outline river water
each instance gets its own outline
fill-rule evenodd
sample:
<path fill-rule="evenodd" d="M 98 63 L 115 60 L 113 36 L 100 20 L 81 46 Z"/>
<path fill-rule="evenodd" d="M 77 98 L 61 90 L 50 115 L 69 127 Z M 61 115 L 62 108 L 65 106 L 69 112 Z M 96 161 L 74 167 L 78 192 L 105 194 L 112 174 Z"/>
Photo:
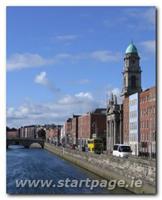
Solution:
<path fill-rule="evenodd" d="M 75 183 L 79 180 L 87 180 L 85 179 L 94 180 L 101 180 L 100 178 L 93 174 L 67 161 L 62 159 L 47 151 L 43 149 L 37 148 L 26 149 L 20 146 L 11 146 L 7 151 L 7 193 L 12 194 L 103 194 L 130 193 L 123 189 L 117 188 L 113 190 L 108 190 L 107 188 L 97 187 L 92 188 L 88 187 L 84 184 L 79 187 L 75 187 L 75 184 L 67 187 L 54 187 L 50 186 L 46 187 L 39 185 L 36 187 L 31 187 L 27 184 L 22 187 L 16 187 L 16 180 L 20 181 L 21 180 L 52 180 L 55 186 L 58 182 L 60 180 L 66 181 L 64 180 L 75 180 Z"/>

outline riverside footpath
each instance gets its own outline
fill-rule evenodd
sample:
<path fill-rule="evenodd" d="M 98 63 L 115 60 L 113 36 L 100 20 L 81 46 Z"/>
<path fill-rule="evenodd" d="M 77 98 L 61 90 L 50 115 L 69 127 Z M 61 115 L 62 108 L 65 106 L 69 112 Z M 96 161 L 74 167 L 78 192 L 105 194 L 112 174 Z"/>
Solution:
<path fill-rule="evenodd" d="M 112 179 L 117 181 L 122 180 L 126 182 L 127 183 L 125 187 L 125 188 L 130 191 L 137 194 L 155 194 L 156 192 L 156 161 L 154 160 L 144 159 L 136 157 L 123 158 L 115 157 L 111 155 L 101 154 L 100 155 L 91 153 L 89 152 L 83 152 L 76 150 L 69 149 L 61 147 L 54 146 L 53 144 L 45 143 L 45 144 L 44 148 L 58 156 L 75 164 L 107 180 L 112 180 Z M 136 181 L 141 181 L 142 185 L 139 187 L 135 186 L 131 183 Z"/>

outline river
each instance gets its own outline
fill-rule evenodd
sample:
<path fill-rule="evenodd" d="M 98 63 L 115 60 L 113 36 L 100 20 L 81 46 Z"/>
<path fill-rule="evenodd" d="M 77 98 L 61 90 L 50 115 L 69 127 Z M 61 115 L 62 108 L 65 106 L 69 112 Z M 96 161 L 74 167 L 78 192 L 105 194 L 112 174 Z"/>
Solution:
<path fill-rule="evenodd" d="M 93 174 L 67 161 L 60 158 L 44 149 L 36 148 L 26 149 L 20 146 L 10 146 L 10 147 L 7 151 L 7 193 L 12 194 L 104 194 L 129 193 L 128 191 L 118 188 L 111 190 L 106 189 L 108 188 L 96 187 L 92 188 L 88 187 L 84 184 L 81 185 L 81 187 L 75 187 L 75 184 L 71 187 L 50 187 L 41 187 L 40 185 L 37 187 L 29 187 L 29 184 L 22 187 L 16 187 L 16 180 L 20 181 L 21 180 L 52 180 L 55 186 L 57 185 L 59 180 L 75 180 L 76 184 L 76 180 L 100 180 L 102 179 Z"/>

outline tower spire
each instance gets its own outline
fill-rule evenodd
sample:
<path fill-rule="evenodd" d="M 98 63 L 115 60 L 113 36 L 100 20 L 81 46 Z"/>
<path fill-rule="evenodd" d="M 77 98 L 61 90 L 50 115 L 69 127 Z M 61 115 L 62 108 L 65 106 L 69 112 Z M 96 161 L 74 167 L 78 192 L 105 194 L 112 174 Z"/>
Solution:
<path fill-rule="evenodd" d="M 138 56 L 138 52 L 136 46 L 134 45 L 132 39 L 131 42 L 128 46 L 125 53 L 124 62 L 123 80 L 123 86 L 122 95 L 127 96 L 128 96 L 137 92 L 139 92 L 142 90 L 141 87 L 141 70 L 139 62 L 140 61 L 140 57 Z"/>

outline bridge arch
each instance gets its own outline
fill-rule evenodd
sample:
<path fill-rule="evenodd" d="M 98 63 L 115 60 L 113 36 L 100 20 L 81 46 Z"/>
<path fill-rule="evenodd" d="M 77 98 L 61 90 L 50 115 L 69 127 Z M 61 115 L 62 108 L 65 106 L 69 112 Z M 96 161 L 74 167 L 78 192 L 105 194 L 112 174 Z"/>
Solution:
<path fill-rule="evenodd" d="M 37 147 L 36 148 L 38 147 L 43 148 L 44 148 L 44 144 L 39 142 L 33 142 L 29 144 L 29 148 Z"/>
<path fill-rule="evenodd" d="M 16 144 L 24 146 L 24 148 L 30 148 L 31 145 L 35 143 L 39 144 L 42 148 L 44 148 L 44 144 L 45 140 L 41 139 L 37 138 L 39 139 L 24 138 L 13 138 L 11 139 L 7 139 L 7 147 L 8 149 L 9 145 L 16 145 Z"/>

